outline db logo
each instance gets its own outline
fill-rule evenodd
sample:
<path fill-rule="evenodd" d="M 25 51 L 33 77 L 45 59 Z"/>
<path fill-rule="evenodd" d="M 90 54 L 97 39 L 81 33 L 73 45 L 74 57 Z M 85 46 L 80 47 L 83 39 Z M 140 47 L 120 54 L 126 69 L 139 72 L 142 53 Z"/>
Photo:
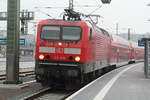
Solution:
<path fill-rule="evenodd" d="M 63 53 L 64 49 L 62 48 L 57 48 L 56 51 L 56 53 Z"/>

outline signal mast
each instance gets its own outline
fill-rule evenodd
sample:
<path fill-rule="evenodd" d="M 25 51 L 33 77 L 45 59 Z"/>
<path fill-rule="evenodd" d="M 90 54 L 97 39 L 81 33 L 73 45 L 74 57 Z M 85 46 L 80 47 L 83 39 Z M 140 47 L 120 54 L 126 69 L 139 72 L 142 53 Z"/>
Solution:
<path fill-rule="evenodd" d="M 69 0 L 69 9 L 72 9 L 73 11 L 73 0 Z"/>

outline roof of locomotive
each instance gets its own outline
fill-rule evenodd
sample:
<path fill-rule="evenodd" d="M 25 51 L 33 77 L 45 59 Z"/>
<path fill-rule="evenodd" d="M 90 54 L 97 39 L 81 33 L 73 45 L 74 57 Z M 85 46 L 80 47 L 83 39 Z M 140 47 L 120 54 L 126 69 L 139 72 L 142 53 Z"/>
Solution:
<path fill-rule="evenodd" d="M 38 23 L 41 24 L 47 24 L 60 25 L 77 25 L 77 26 L 81 25 L 79 26 L 83 25 L 81 26 L 87 25 L 85 26 L 92 27 L 93 26 L 99 28 L 97 29 L 103 30 L 101 29 L 106 30 L 102 28 L 101 28 L 95 24 L 91 24 L 93 23 L 88 20 L 84 20 L 76 21 L 69 20 L 55 19 L 44 19 L 46 20 L 42 20 Z"/>
<path fill-rule="evenodd" d="M 46 20 L 42 20 L 38 23 L 41 24 L 46 24 L 59 25 L 78 25 L 76 26 L 81 25 L 86 25 L 90 27 L 92 26 L 90 22 L 81 20 L 82 21 L 74 21 L 68 20 L 54 19 L 44 19 Z"/>

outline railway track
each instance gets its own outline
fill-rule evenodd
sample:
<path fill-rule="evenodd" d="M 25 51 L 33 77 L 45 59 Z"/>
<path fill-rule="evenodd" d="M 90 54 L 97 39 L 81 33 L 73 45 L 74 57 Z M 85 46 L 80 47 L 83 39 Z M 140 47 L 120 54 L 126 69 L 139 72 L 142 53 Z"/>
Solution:
<path fill-rule="evenodd" d="M 35 100 L 33 99 L 37 98 L 45 93 L 52 88 L 49 87 L 46 87 L 42 89 L 41 90 L 32 92 L 32 93 L 21 98 L 20 100 Z"/>
<path fill-rule="evenodd" d="M 17 99 L 18 100 L 50 100 L 48 99 L 53 100 L 63 100 L 69 96 L 73 93 L 75 92 L 73 91 L 58 90 L 54 90 L 49 87 L 42 87 L 42 89 L 38 90 L 33 90 L 28 93 L 23 94 L 25 93 L 21 94 L 23 95 L 18 95 L 15 99 L 15 96 L 13 100 Z M 30 68 L 29 69 L 27 68 L 23 69 L 21 69 L 19 73 L 19 76 L 21 79 L 22 77 L 25 82 L 23 83 L 26 84 L 30 84 L 28 85 L 36 83 L 35 79 L 33 82 L 30 82 L 28 83 L 29 79 L 28 81 L 28 77 L 30 77 L 30 76 L 34 77 L 35 73 L 33 72 L 35 71 Z M 5 70 L 0 70 L 0 81 L 2 81 L 6 79 L 6 75 Z"/>
<path fill-rule="evenodd" d="M 28 95 L 21 98 L 20 100 L 63 100 L 75 92 L 75 91 L 61 90 L 56 90 L 50 88 L 50 87 L 46 87 L 38 91 L 36 91 Z"/>
<path fill-rule="evenodd" d="M 57 89 L 55 90 L 50 88 L 50 87 L 46 87 L 38 91 L 35 91 L 31 93 L 30 94 L 25 96 L 20 99 L 22 100 L 64 100 L 71 95 L 77 91 L 78 90 L 69 90 Z"/>
<path fill-rule="evenodd" d="M 64 100 L 76 91 L 72 91 L 60 90 L 50 90 L 52 91 L 48 92 L 45 94 L 39 97 L 34 99 L 35 100 Z"/>
<path fill-rule="evenodd" d="M 58 89 L 60 90 L 56 89 L 58 90 L 51 89 L 50 87 L 46 87 L 38 91 L 33 92 L 28 95 L 23 97 L 23 98 L 20 99 L 23 100 L 64 100 L 72 94 L 76 92 L 78 90 L 66 90 Z M 110 69 L 109 71 L 111 71 Z M 105 74 L 104 72 L 103 74 Z"/>

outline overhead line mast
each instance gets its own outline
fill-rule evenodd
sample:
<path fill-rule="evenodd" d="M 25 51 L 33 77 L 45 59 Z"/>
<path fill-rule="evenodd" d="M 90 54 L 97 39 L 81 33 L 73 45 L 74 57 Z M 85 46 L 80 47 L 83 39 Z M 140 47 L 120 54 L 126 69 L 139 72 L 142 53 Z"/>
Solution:
<path fill-rule="evenodd" d="M 73 0 L 69 0 L 69 9 L 72 9 L 73 11 Z"/>

